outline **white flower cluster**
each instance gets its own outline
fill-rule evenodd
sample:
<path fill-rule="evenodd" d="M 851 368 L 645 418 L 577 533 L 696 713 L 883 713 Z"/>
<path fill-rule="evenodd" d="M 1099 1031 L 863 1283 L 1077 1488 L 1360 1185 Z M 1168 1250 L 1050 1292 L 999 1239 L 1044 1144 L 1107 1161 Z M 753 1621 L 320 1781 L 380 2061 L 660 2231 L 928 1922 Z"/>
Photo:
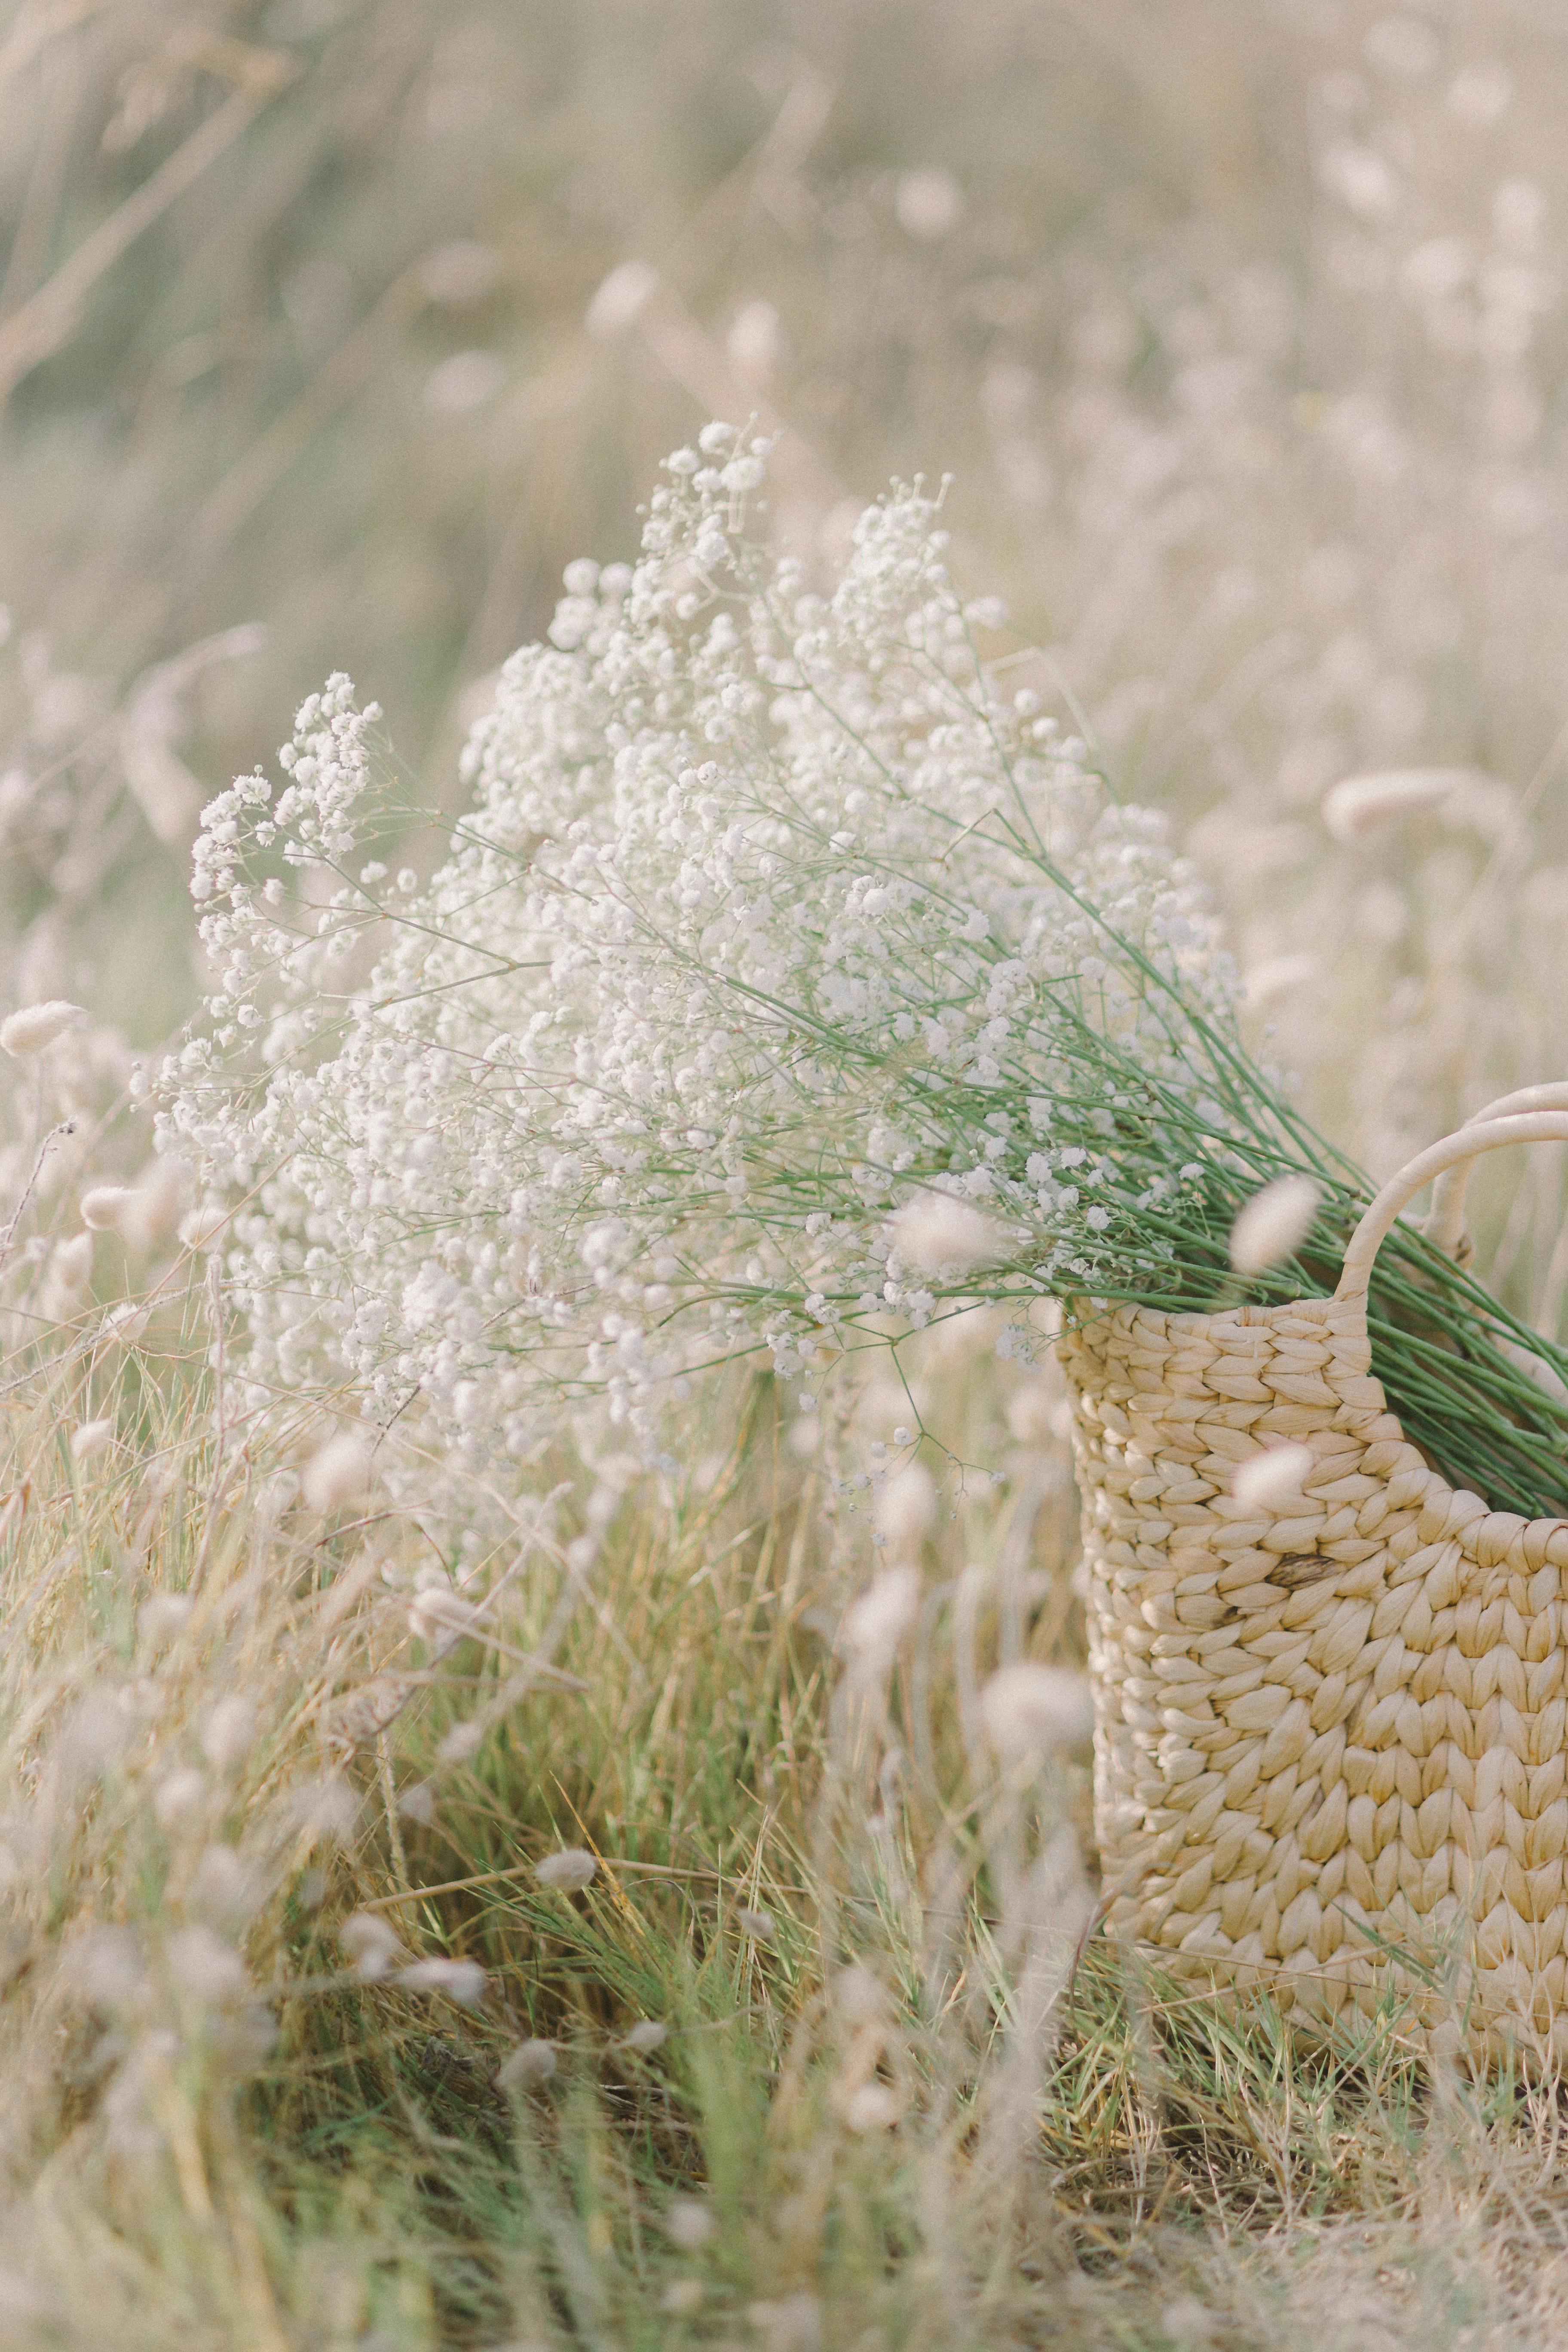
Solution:
<path fill-rule="evenodd" d="M 864 515 L 836 592 L 824 596 L 756 534 L 768 445 L 712 424 L 651 497 L 637 565 L 574 563 L 546 644 L 514 655 L 464 757 L 473 803 L 431 883 L 352 862 L 368 777 L 367 725 L 342 677 L 301 709 L 281 793 L 245 778 L 208 809 L 195 864 L 205 946 L 221 982 L 166 1085 L 163 1140 L 201 1162 L 213 1200 L 238 1200 L 225 1231 L 228 1278 L 250 1321 L 253 1400 L 347 1375 L 376 1419 L 417 1412 L 456 1465 L 479 1468 L 533 1444 L 542 1398 L 597 1393 L 650 1444 L 657 1401 L 699 1368 L 765 1342 L 778 1373 L 804 1381 L 845 1348 L 937 1313 L 943 1297 L 1116 1290 L 1159 1253 L 1158 1207 L 1178 1185 L 1162 1108 L 1213 1082 L 1194 1024 L 1226 1019 L 1229 978 L 1194 880 L 1150 813 L 1119 806 L 1031 691 L 1005 692 L 974 642 L 1002 616 L 960 600 L 946 572 L 939 499 L 902 487 Z M 303 893 L 261 877 L 278 857 L 305 871 Z M 900 1250 L 911 1202 L 926 1202 L 918 1251 Z M 955 1211 L 951 1265 L 941 1251 L 943 1201 Z M 994 1223 L 993 1246 L 973 1246 L 976 1212 Z"/>

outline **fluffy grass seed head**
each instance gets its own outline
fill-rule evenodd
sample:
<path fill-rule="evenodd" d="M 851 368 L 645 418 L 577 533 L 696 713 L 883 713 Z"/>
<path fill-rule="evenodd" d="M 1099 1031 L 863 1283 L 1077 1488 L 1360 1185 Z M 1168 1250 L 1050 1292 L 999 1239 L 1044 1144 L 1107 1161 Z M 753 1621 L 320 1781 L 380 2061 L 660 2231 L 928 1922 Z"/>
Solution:
<path fill-rule="evenodd" d="M 29 1058 L 45 1051 L 68 1031 L 80 1025 L 88 1017 L 85 1008 L 65 1000 L 52 1000 L 16 1011 L 0 1023 L 0 1049 L 15 1058 Z"/>
<path fill-rule="evenodd" d="M 1313 1467 L 1315 1457 L 1306 1445 L 1286 1443 L 1268 1445 L 1237 1465 L 1231 1480 L 1233 1496 L 1250 1509 L 1273 1510 L 1300 1496 L 1304 1479 Z"/>
<path fill-rule="evenodd" d="M 1320 1186 L 1306 1175 L 1289 1175 L 1275 1180 L 1247 1201 L 1232 1225 L 1228 1249 L 1234 1271 L 1247 1278 L 1256 1276 L 1290 1257 L 1310 1233 L 1322 1196 Z"/>

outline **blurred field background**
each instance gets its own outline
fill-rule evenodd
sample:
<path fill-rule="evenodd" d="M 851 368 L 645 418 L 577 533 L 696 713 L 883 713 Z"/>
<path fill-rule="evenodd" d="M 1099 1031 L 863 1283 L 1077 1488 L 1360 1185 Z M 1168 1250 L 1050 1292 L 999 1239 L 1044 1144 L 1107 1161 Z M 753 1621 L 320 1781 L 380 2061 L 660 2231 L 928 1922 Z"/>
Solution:
<path fill-rule="evenodd" d="M 1168 808 L 1226 908 L 1253 1023 L 1326 1129 L 1380 1174 L 1492 1096 L 1568 1067 L 1568 18 L 1547 0 L 1463 0 L 1399 15 L 1343 0 L 273 0 L 268 6 L 40 0 L 5 13 L 0 79 L 0 1002 L 79 998 L 95 1021 L 5 1103 L 4 1216 L 22 1199 L 40 1115 L 76 1115 L 79 1138 L 28 1200 L 26 1343 L 66 1338 L 5 1389 L 5 2046 L 0 2334 L 26 2346 L 568 2344 L 1292 2346 L 1328 2344 L 1495 2347 L 1568 2341 L 1568 2228 L 1556 2088 L 1425 2084 L 1399 2047 L 1305 2067 L 1256 2023 L 1152 2017 L 1150 1990 L 1087 1968 L 1053 2074 L 1029 1990 L 1033 1925 L 1085 1899 L 1060 1848 L 1043 1879 L 974 1793 L 973 1644 L 1071 1657 L 1079 1640 L 1061 1396 L 980 1380 L 960 1340 L 929 1368 L 1007 1499 L 903 1492 L 900 1541 L 954 1613 L 921 1633 L 929 1736 L 908 1731 L 909 1796 L 831 1666 L 855 1534 L 765 1412 L 717 1407 L 688 1492 L 651 1497 L 612 1459 L 534 1535 L 567 1590 L 569 1546 L 604 1547 L 603 1600 L 561 1634 L 547 1579 L 510 1631 L 593 1692 L 581 1718 L 536 1691 L 479 1752 L 441 1745 L 496 1659 L 408 1625 L 420 1541 L 324 1485 L 303 1533 L 265 1459 L 234 1461 L 210 1423 L 205 1291 L 153 1186 L 137 1233 L 80 1251 L 79 1184 L 142 1169 L 145 1133 L 120 1115 L 131 1068 L 195 1002 L 186 853 L 203 800 L 286 738 L 296 704 L 338 667 L 384 704 L 411 796 L 455 808 L 457 750 L 504 655 L 542 629 L 571 557 L 626 557 L 658 459 L 714 415 L 781 427 L 776 528 L 825 572 L 888 477 L 950 473 L 955 571 L 1048 654 L 1120 791 Z M 485 2016 L 338 1970 L 333 1920 L 582 1841 L 636 1863 L 575 1901 L 541 1889 L 419 1907 L 429 1948 L 477 1958 L 503 1990 Z M 1486 1177 L 1482 1262 L 1510 1303 L 1560 1334 L 1568 1279 L 1562 1169 L 1545 1153 Z M 305 1980 L 269 2064 L 222 1958 L 241 1932 L 255 1986 Z M 85 1318 L 155 1283 L 162 1355 L 87 1347 Z M 991 1874 L 958 1959 L 929 1929 L 972 1846 Z M 834 1993 L 845 1901 L 878 1962 Z M 885 1444 L 900 1401 L 872 1391 L 845 1444 Z M 492 2082 L 520 2035 L 560 2056 Z M 257 1709 L 246 1738 L 212 1726 L 237 1688 Z M 678 2062 L 637 2028 L 680 2011 Z M 1403 797 L 1336 786 L 1416 771 Z M 1081 1774 L 1050 1805 L 1082 1823 Z"/>

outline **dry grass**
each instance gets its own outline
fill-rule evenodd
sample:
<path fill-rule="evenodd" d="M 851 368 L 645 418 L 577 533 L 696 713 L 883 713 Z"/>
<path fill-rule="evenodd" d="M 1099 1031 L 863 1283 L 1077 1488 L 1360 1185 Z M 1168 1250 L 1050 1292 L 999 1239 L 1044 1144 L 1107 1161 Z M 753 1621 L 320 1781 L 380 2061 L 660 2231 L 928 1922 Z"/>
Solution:
<path fill-rule="evenodd" d="M 936 1502 L 905 1496 L 928 1604 L 884 1676 L 856 1671 L 839 1629 L 868 1568 L 864 1487 L 904 1395 L 871 1385 L 808 1456 L 763 1387 L 714 1400 L 669 1488 L 618 1460 L 536 1465 L 489 1556 L 453 1556 L 374 1493 L 323 1513 L 299 1492 L 336 1401 L 264 1439 L 227 1419 L 225 1349 L 176 1190 L 148 1188 L 131 1234 L 75 1246 L 82 1187 L 144 1170 L 131 1067 L 192 1000 L 184 848 L 203 792 L 268 754 L 299 698 L 339 666 L 385 703 L 424 797 L 449 794 L 452 750 L 497 661 L 542 624 L 568 557 L 626 552 L 636 487 L 705 414 L 754 409 L 786 430 L 779 525 L 815 556 L 891 470 L 953 468 L 957 568 L 1004 587 L 1123 785 L 1169 804 L 1226 902 L 1253 1012 L 1335 1139 L 1383 1167 L 1507 1086 L 1561 1074 L 1564 1009 L 1563 259 L 1568 50 L 1545 7 L 1111 4 L 534 0 L 17 3 L 0 27 L 0 437 L 8 473 L 0 571 L 16 627 L 0 660 L 0 1007 L 68 994 L 95 1019 L 1 1088 L 0 1381 L 0 2341 L 45 2347 L 1502 2347 L 1568 2341 L 1560 2086 L 1424 2073 L 1391 2017 L 1358 2048 L 1290 2048 L 1265 2004 L 1228 2014 L 1077 1936 L 1089 1899 L 1058 1832 L 1088 1826 L 1083 1764 L 1008 1785 L 974 1732 L 973 1687 L 997 1656 L 1078 1657 L 1082 1641 L 1060 1394 L 1003 1373 L 962 1325 L 911 1370 L 923 1415 L 953 1446 Z M 1510 1302 L 1558 1334 L 1568 1285 L 1561 1168 L 1547 1155 L 1482 1199 L 1483 1262 Z M 1331 833 L 1321 795 L 1354 770 L 1434 764 L 1465 772 L 1421 814 Z M 416 1579 L 437 1567 L 494 1601 L 480 1638 L 437 1624 Z M 403 1948 L 378 1978 L 353 1968 L 355 1915 L 393 1922 Z M 579 1846 L 599 1857 L 585 1891 L 542 1885 L 532 1865 Z M 593 303 L 610 271 L 640 258 L 658 278 L 642 305 Z M 496 2081 L 525 2041 L 551 2044 L 552 2075 Z M 477 1963 L 442 1990 L 397 1972 L 437 1960 Z M 148 1296 L 148 1322 L 107 1333 L 104 1309 Z M 77 1460 L 71 1433 L 102 1420 L 113 1441 Z"/>

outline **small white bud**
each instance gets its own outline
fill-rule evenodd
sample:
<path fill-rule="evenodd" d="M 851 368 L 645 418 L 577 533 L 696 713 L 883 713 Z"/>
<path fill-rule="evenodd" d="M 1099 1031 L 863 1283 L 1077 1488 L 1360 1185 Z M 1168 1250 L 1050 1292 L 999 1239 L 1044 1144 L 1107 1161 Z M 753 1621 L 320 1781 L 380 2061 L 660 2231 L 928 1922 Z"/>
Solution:
<path fill-rule="evenodd" d="M 1308 1175 L 1286 1175 L 1265 1186 L 1244 1205 L 1232 1226 L 1228 1251 L 1233 1269 L 1245 1276 L 1255 1276 L 1292 1255 L 1310 1230 L 1321 1197 L 1320 1186 Z"/>
<path fill-rule="evenodd" d="M 668 2027 L 660 2021 L 644 2019 L 629 2030 L 624 2038 L 624 2047 L 640 2054 L 648 2054 L 661 2047 L 668 2038 Z"/>
<path fill-rule="evenodd" d="M 776 1925 L 771 1914 L 747 1906 L 738 1906 L 735 1916 L 737 1924 L 744 1936 L 755 1942 L 772 1944 L 776 1938 Z"/>
<path fill-rule="evenodd" d="M 85 1008 L 63 1000 L 54 1000 L 16 1011 L 0 1024 L 0 1048 L 14 1057 L 24 1058 L 43 1052 L 67 1032 L 87 1019 Z"/>
<path fill-rule="evenodd" d="M 79 1464 L 88 1463 L 109 1448 L 114 1440 L 114 1423 L 111 1419 L 104 1418 L 79 1425 L 69 1440 L 72 1459 Z"/>
<path fill-rule="evenodd" d="M 1232 1475 L 1232 1492 L 1237 1501 L 1252 1509 L 1271 1511 L 1300 1495 L 1304 1479 L 1313 1468 L 1315 1457 L 1308 1446 L 1287 1443 L 1268 1445 L 1239 1464 Z"/>
<path fill-rule="evenodd" d="M 534 1877 L 542 1886 L 562 1892 L 580 1892 L 592 1883 L 596 1874 L 597 1864 L 595 1856 L 584 1849 L 564 1849 L 544 1858 L 534 1866 Z"/>

